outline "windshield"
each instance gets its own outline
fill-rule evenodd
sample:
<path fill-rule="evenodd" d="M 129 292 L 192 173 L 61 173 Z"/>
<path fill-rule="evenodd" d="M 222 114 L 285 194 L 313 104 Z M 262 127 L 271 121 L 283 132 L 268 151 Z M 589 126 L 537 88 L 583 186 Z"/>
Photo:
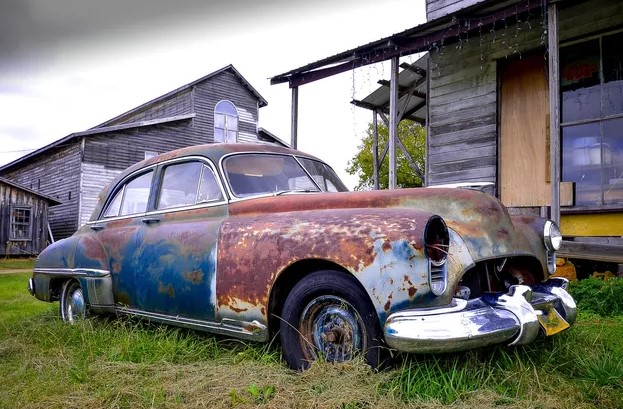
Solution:
<path fill-rule="evenodd" d="M 227 180 L 231 188 L 232 193 L 237 197 L 244 197 L 271 194 L 281 194 L 291 192 L 316 192 L 321 191 L 293 156 L 270 154 L 239 154 L 225 159 L 223 166 Z"/>
<path fill-rule="evenodd" d="M 309 158 L 297 157 L 299 161 L 322 190 L 328 192 L 344 192 L 348 190 L 341 180 L 329 166 L 322 162 L 310 159 Z"/>

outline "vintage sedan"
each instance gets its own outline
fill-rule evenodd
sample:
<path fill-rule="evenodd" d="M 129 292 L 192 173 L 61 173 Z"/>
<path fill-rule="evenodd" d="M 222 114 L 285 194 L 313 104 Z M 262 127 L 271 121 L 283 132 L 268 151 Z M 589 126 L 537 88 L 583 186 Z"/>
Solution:
<path fill-rule="evenodd" d="M 319 356 L 331 361 L 343 361 L 360 352 L 373 367 L 380 364 L 388 349 L 419 353 L 456 351 L 500 343 L 520 345 L 532 342 L 539 334 L 552 335 L 569 327 L 576 319 L 576 308 L 565 279 L 549 277 L 555 270 L 555 253 L 562 241 L 557 225 L 547 219 L 511 216 L 497 198 L 479 191 L 454 188 L 429 188 L 349 192 L 330 167 L 316 158 L 298 151 L 265 145 L 215 144 L 183 148 L 140 162 L 120 174 L 102 193 L 90 220 L 71 237 L 52 244 L 38 257 L 28 290 L 41 301 L 60 301 L 61 318 L 72 323 L 90 313 L 115 313 L 257 341 L 268 341 L 278 335 L 288 364 L 293 368 L 304 368 Z"/>

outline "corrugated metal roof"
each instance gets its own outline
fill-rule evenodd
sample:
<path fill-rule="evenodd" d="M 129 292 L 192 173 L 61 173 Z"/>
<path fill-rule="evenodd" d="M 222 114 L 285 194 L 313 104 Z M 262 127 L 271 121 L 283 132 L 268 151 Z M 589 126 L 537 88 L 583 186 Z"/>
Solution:
<path fill-rule="evenodd" d="M 428 54 L 425 55 L 411 64 L 404 63 L 400 65 L 403 69 L 398 76 L 399 91 L 398 106 L 403 115 L 403 119 L 408 119 L 425 125 L 426 115 L 426 92 L 427 62 Z M 363 99 L 351 101 L 354 105 L 371 110 L 377 110 L 389 115 L 390 101 L 390 92 L 389 81 L 380 80 L 381 86 Z"/>

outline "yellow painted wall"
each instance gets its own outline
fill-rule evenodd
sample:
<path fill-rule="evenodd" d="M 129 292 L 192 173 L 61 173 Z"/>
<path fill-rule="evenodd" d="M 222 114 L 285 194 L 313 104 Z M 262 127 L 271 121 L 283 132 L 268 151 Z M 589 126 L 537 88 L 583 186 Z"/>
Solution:
<path fill-rule="evenodd" d="M 563 236 L 623 236 L 623 212 L 619 213 L 582 214 L 573 214 L 561 215 L 561 229 Z"/>

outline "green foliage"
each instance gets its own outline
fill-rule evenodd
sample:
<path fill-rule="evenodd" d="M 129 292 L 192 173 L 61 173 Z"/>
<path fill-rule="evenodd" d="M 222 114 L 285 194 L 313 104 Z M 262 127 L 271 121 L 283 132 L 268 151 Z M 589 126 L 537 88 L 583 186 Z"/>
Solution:
<path fill-rule="evenodd" d="M 367 132 L 359 147 L 359 151 L 349 162 L 346 170 L 349 174 L 359 176 L 359 182 L 355 189 L 359 191 L 374 188 L 374 169 L 373 152 L 374 130 L 373 124 L 369 124 Z M 399 123 L 398 130 L 398 135 L 413 159 L 423 174 L 425 169 L 425 155 L 426 137 L 425 128 L 414 122 L 404 120 Z M 418 187 L 423 185 L 421 180 L 411 166 L 401 150 L 397 145 L 396 149 L 397 155 L 397 186 L 402 187 Z M 388 189 L 389 155 L 388 153 L 380 167 L 379 176 L 380 189 Z M 388 127 L 380 123 L 378 127 L 379 141 L 379 159 L 389 139 L 389 132 Z"/>
<path fill-rule="evenodd" d="M 605 280 L 589 277 L 589 278 L 570 283 L 569 290 L 576 302 L 580 311 L 591 312 L 604 317 L 619 315 L 623 315 L 623 279 L 617 278 L 612 278 Z"/>

